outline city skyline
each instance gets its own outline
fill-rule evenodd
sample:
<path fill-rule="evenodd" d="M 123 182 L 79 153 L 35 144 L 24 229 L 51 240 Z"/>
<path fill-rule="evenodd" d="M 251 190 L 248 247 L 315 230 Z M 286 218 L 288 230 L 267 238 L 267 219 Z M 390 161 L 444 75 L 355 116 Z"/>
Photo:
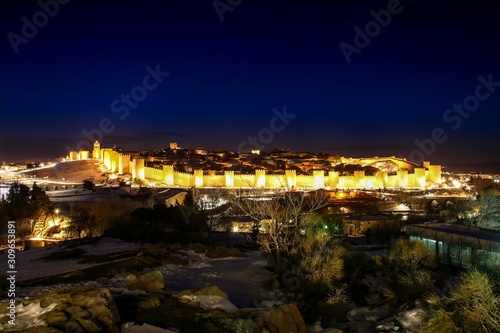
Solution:
<path fill-rule="evenodd" d="M 358 157 L 394 155 L 416 161 L 431 160 L 452 170 L 500 171 L 500 144 L 496 133 L 500 107 L 500 84 L 498 34 L 500 26 L 497 5 L 486 1 L 458 3 L 447 1 L 439 4 L 408 1 L 363 1 L 308 5 L 285 2 L 210 1 L 193 3 L 172 2 L 108 3 L 47 0 L 25 4 L 10 2 L 2 4 L 2 30 L 0 117 L 0 161 L 65 156 L 71 150 L 97 139 L 105 146 L 117 146 L 133 150 L 166 148 L 169 142 L 177 142 L 183 147 L 238 151 L 244 149 L 307 151 Z"/>

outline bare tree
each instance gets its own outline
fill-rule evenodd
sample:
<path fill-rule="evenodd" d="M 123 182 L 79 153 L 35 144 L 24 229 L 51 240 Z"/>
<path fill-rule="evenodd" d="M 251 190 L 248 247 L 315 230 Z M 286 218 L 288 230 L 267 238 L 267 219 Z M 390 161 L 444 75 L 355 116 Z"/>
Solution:
<path fill-rule="evenodd" d="M 245 214 L 252 218 L 259 229 L 256 242 L 260 245 L 261 249 L 267 256 L 269 263 L 277 273 L 281 273 L 285 270 L 284 259 L 298 259 L 300 255 L 300 234 L 303 223 L 312 213 L 324 207 L 328 204 L 328 197 L 325 191 L 317 191 L 308 193 L 291 191 L 284 186 L 273 191 L 261 188 L 252 188 L 246 196 L 233 195 L 231 202 Z"/>
<path fill-rule="evenodd" d="M 479 201 L 479 215 L 477 221 L 478 226 L 485 228 L 500 230 L 500 196 L 495 195 L 491 194 L 481 194 Z"/>
<path fill-rule="evenodd" d="M 129 199 L 115 198 L 107 198 L 95 201 L 91 205 L 91 212 L 96 218 L 97 225 L 96 228 L 95 233 L 100 234 L 114 226 L 122 226 L 128 219 L 132 211 L 138 207 L 138 203 Z"/>
<path fill-rule="evenodd" d="M 69 232 L 79 238 L 83 236 L 89 237 L 93 237 L 95 233 L 97 226 L 97 220 L 95 216 L 91 212 L 89 207 L 85 205 L 81 204 L 72 204 L 71 207 L 70 216 L 71 222 L 69 228 Z"/>

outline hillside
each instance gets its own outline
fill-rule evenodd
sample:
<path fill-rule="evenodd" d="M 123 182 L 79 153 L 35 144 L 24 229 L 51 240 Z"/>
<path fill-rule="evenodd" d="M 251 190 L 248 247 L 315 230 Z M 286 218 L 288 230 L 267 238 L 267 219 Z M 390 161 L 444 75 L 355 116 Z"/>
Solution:
<path fill-rule="evenodd" d="M 68 161 L 59 163 L 51 167 L 47 167 L 23 172 L 23 176 L 29 178 L 36 176 L 37 179 L 41 180 L 37 182 L 59 182 L 71 184 L 81 184 L 84 179 L 92 178 L 96 182 L 100 182 L 106 179 L 105 172 L 100 163 L 94 160 L 80 160 L 78 161 Z"/>

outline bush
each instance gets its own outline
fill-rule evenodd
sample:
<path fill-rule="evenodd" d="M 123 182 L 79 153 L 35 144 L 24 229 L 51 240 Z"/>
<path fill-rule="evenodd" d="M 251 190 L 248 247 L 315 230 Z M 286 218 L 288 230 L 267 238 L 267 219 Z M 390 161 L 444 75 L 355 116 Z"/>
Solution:
<path fill-rule="evenodd" d="M 325 246 L 322 250 L 314 251 L 308 256 L 304 256 L 301 262 L 301 266 L 308 274 L 308 280 L 314 284 L 324 285 L 329 290 L 333 289 L 333 283 L 343 278 L 344 276 L 344 259 L 348 253 L 341 245 L 335 244 Z"/>
<path fill-rule="evenodd" d="M 495 283 L 489 278 L 487 274 L 481 272 L 474 268 L 462 275 L 455 286 L 450 293 L 449 298 L 441 299 L 433 295 L 433 303 L 436 303 L 438 306 L 425 326 L 425 332 L 456 332 L 461 331 L 468 332 L 500 332 L 500 297 L 494 293 Z M 463 328 L 460 330 L 457 327 Z"/>
<path fill-rule="evenodd" d="M 407 272 L 403 272 L 396 277 L 395 284 L 395 293 L 398 297 L 400 302 L 404 302 L 413 303 L 415 300 L 424 298 L 432 292 L 433 286 L 433 280 L 430 272 L 422 269 L 415 269 Z"/>
<path fill-rule="evenodd" d="M 424 333 L 442 333 L 457 332 L 459 331 L 458 327 L 454 323 L 452 314 L 442 309 L 438 309 L 432 313 L 432 316 L 426 324 L 424 328 Z"/>
<path fill-rule="evenodd" d="M 352 281 L 353 280 L 364 275 L 374 273 L 379 270 L 379 268 L 374 260 L 368 253 L 364 252 L 358 252 L 356 251 L 349 256 L 348 260 L 345 261 L 345 278 Z"/>
<path fill-rule="evenodd" d="M 430 252 L 424 243 L 417 241 L 412 241 L 408 239 L 401 238 L 392 246 L 389 255 L 389 261 L 398 268 L 405 270 L 412 270 L 425 267 L 436 267 L 438 262 L 436 254 Z"/>
<path fill-rule="evenodd" d="M 216 246 L 208 248 L 205 254 L 208 258 L 218 258 L 233 257 L 237 257 L 244 256 L 242 252 L 236 248 L 230 248 L 223 246 Z"/>
<path fill-rule="evenodd" d="M 455 304 L 460 315 L 459 318 L 464 328 L 468 331 L 500 332 L 500 297 L 495 294 L 494 289 L 494 284 L 487 274 L 481 272 L 474 268 L 461 276 L 457 286 L 451 291 L 451 299 Z"/>
<path fill-rule="evenodd" d="M 351 302 L 350 296 L 349 295 L 347 291 L 347 287 L 348 286 L 344 285 L 340 287 L 338 287 L 333 289 L 332 293 L 329 294 L 326 300 L 326 303 L 332 305 L 340 305 L 344 306 Z"/>

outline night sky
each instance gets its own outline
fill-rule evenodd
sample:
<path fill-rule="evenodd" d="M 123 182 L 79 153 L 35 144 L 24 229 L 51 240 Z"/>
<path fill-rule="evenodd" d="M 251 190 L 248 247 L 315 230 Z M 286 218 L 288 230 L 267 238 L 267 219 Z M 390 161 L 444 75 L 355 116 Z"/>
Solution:
<path fill-rule="evenodd" d="M 322 152 L 354 157 L 395 155 L 419 162 L 423 159 L 446 166 L 448 170 L 500 171 L 500 6 L 491 0 L 461 1 L 365 1 L 359 0 L 323 1 L 188 0 L 168 1 L 106 1 L 60 0 L 24 1 L 4 0 L 0 5 L 1 48 L 0 53 L 0 161 L 5 161 L 66 156 L 69 148 L 88 147 L 91 138 L 102 139 L 102 145 L 134 149 L 162 149 L 174 142 L 185 148 L 203 147 L 210 150 L 289 149 L 294 152 L 305 151 Z"/>

